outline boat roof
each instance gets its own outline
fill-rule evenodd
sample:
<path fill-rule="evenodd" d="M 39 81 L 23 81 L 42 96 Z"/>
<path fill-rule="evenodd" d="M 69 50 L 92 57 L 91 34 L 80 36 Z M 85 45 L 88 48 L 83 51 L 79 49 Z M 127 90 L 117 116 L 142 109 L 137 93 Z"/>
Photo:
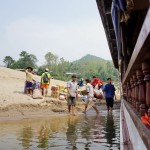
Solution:
<path fill-rule="evenodd" d="M 112 58 L 113 62 L 115 67 L 118 68 L 118 53 L 116 41 L 115 33 L 112 20 L 111 15 L 111 10 L 112 0 L 97 0 L 97 4 L 98 8 L 101 18 L 104 28 L 106 36 L 108 43 L 108 44 Z"/>

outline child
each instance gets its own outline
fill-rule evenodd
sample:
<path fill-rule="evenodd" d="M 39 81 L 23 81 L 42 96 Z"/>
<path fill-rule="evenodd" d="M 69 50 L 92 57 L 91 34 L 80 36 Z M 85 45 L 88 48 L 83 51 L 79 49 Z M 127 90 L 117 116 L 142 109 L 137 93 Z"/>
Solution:
<path fill-rule="evenodd" d="M 84 80 L 86 81 L 86 89 L 88 94 L 87 95 L 87 100 L 85 102 L 85 111 L 82 112 L 85 113 L 86 113 L 87 108 L 89 103 L 90 103 L 92 107 L 93 107 L 97 114 L 99 114 L 99 112 L 96 106 L 94 100 L 93 102 L 94 95 L 94 91 L 93 86 L 89 83 L 92 82 L 88 79 Z"/>

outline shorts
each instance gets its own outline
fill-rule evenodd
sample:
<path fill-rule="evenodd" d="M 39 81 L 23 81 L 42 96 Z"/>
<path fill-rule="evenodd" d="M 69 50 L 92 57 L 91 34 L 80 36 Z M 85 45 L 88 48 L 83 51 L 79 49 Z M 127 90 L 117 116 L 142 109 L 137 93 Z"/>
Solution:
<path fill-rule="evenodd" d="M 91 106 L 95 106 L 95 102 L 96 103 L 93 99 L 92 97 L 87 97 L 87 101 L 86 99 L 85 104 L 88 104 L 86 105 L 90 104 Z"/>
<path fill-rule="evenodd" d="M 76 104 L 76 97 L 74 97 L 68 96 L 68 106 L 75 106 Z"/>
<path fill-rule="evenodd" d="M 108 107 L 113 107 L 114 101 L 114 99 L 112 98 L 106 98 L 106 102 Z"/>
<path fill-rule="evenodd" d="M 32 82 L 26 81 L 26 89 L 29 90 L 33 89 L 33 83 Z"/>
<path fill-rule="evenodd" d="M 49 84 L 41 84 L 40 88 L 43 89 L 48 89 L 49 88 Z"/>

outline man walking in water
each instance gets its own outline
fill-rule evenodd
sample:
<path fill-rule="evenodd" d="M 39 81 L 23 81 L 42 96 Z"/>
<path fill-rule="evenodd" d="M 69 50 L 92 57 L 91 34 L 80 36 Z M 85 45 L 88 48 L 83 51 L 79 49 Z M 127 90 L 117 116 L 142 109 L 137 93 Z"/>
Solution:
<path fill-rule="evenodd" d="M 94 94 L 94 90 L 92 85 L 90 84 L 91 80 L 87 79 L 85 80 L 86 82 L 86 90 L 88 94 L 87 93 L 88 97 L 87 95 L 87 100 L 85 102 L 85 111 L 82 112 L 85 113 L 86 113 L 87 108 L 89 104 L 90 103 L 92 107 L 93 107 L 97 114 L 99 114 L 99 112 L 96 106 L 94 100 L 93 102 Z"/>
<path fill-rule="evenodd" d="M 69 114 L 72 109 L 72 114 L 75 115 L 75 111 L 74 113 L 75 109 L 74 111 L 76 103 L 76 99 L 78 98 L 78 90 L 77 79 L 76 75 L 73 75 L 72 78 L 72 80 L 67 82 L 68 97 L 68 113 L 69 111 Z"/>
<path fill-rule="evenodd" d="M 114 96 L 116 100 L 115 89 L 114 85 L 111 83 L 111 78 L 108 78 L 107 81 L 108 84 L 106 84 L 104 90 L 103 90 L 105 98 L 106 98 L 107 107 L 108 113 L 109 111 L 112 112 L 114 101 Z"/>

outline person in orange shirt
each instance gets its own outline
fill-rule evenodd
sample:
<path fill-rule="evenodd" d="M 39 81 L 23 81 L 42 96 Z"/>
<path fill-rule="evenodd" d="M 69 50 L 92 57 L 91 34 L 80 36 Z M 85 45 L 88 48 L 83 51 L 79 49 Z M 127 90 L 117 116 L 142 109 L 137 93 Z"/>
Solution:
<path fill-rule="evenodd" d="M 91 84 L 93 87 L 94 89 L 97 84 L 98 86 L 98 90 L 101 89 L 103 90 L 104 86 L 103 85 L 103 81 L 99 78 L 98 78 L 95 76 L 93 76 L 93 82 L 92 80 Z"/>

